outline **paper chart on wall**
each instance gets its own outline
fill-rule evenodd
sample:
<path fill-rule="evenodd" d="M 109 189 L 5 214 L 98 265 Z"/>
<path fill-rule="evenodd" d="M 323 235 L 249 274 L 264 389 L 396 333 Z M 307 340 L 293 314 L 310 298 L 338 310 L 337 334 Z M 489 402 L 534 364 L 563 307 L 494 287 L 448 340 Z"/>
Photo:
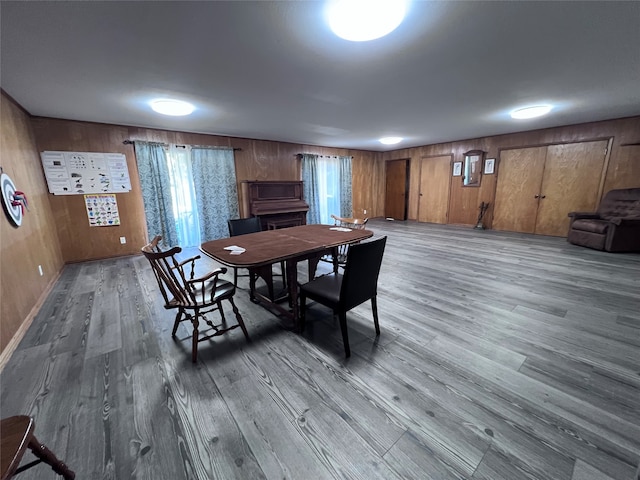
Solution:
<path fill-rule="evenodd" d="M 120 225 L 119 214 L 115 194 L 101 194 L 97 195 L 84 195 L 85 202 L 90 226 L 116 226 Z"/>
<path fill-rule="evenodd" d="M 117 153 L 45 151 L 40 154 L 50 193 L 58 195 L 88 194 L 95 193 L 124 193 L 131 190 L 131 184 L 125 155 Z"/>

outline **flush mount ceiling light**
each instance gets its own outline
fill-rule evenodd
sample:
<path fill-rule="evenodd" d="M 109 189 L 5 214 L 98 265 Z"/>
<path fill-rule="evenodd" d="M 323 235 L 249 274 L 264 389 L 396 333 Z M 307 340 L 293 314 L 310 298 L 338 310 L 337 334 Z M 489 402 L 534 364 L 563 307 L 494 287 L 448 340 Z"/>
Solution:
<path fill-rule="evenodd" d="M 177 116 L 183 116 L 191 114 L 196 109 L 193 105 L 187 102 L 169 99 L 158 99 L 150 102 L 151 108 L 155 111 L 164 115 Z"/>
<path fill-rule="evenodd" d="M 382 37 L 390 33 L 398 27 L 404 18 L 407 4 L 406 0 L 330 0 L 326 3 L 325 12 L 329 26 L 337 36 L 350 41 L 368 41 Z"/>
<path fill-rule="evenodd" d="M 527 119 L 542 116 L 548 113 L 552 110 L 552 106 L 548 105 L 541 105 L 539 106 L 534 106 L 522 108 L 515 110 L 510 113 L 511 117 L 515 119 Z"/>
<path fill-rule="evenodd" d="M 402 141 L 404 139 L 401 137 L 384 137 L 379 139 L 379 142 L 386 145 L 391 145 L 396 144 Z"/>

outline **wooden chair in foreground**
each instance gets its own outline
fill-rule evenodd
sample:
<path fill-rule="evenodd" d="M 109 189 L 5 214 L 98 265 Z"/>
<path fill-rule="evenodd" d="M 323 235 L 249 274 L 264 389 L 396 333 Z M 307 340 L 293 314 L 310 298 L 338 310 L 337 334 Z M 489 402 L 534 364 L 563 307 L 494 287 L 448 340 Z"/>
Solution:
<path fill-rule="evenodd" d="M 196 260 L 201 259 L 199 255 L 180 262 L 174 256 L 183 250 L 179 247 L 174 247 L 167 251 L 162 252 L 158 245 L 162 237 L 157 235 L 150 243 L 142 248 L 142 253 L 149 260 L 165 302 L 164 309 L 178 309 L 171 335 L 175 338 L 179 323 L 188 320 L 192 323 L 193 330 L 192 339 L 192 362 L 197 362 L 197 354 L 198 342 L 205 341 L 239 327 L 241 328 L 246 339 L 250 340 L 242 317 L 233 300 L 236 289 L 233 284 L 218 277 L 227 272 L 226 268 L 219 268 L 199 278 L 194 278 Z M 222 300 L 229 300 L 238 323 L 231 326 L 227 325 L 222 306 Z M 221 316 L 222 324 L 215 324 L 205 316 L 217 310 Z M 212 333 L 200 335 L 200 320 L 204 320 Z"/>
<path fill-rule="evenodd" d="M 332 309 L 334 314 L 338 315 L 341 328 L 346 358 L 350 356 L 346 316 L 348 311 L 370 299 L 371 303 L 376 335 L 380 335 L 377 310 L 377 283 L 387 236 L 375 240 L 352 245 L 349 249 L 343 275 L 335 273 L 318 277 L 300 287 L 300 306 L 301 310 L 300 329 L 304 330 L 306 299 L 309 298 Z"/>
<path fill-rule="evenodd" d="M 349 243 L 338 247 L 332 252 L 332 255 L 323 256 L 320 260 L 334 264 L 333 265 L 333 269 L 334 273 L 337 273 L 339 267 L 344 267 L 346 262 L 347 255 L 349 247 Z M 364 229 L 368 221 L 368 217 L 363 219 L 358 218 L 340 217 L 332 214 L 331 217 L 334 221 L 334 226 L 359 230 Z"/>
<path fill-rule="evenodd" d="M 1 438 L 0 451 L 0 480 L 6 480 L 23 471 L 43 462 L 51 466 L 55 473 L 68 480 L 75 480 L 75 473 L 68 468 L 66 464 L 61 461 L 44 445 L 37 440 L 34 434 L 35 426 L 32 417 L 20 415 L 2 419 L 0 423 L 0 434 Z M 37 458 L 37 459 L 21 467 L 19 465 L 28 447 Z"/>

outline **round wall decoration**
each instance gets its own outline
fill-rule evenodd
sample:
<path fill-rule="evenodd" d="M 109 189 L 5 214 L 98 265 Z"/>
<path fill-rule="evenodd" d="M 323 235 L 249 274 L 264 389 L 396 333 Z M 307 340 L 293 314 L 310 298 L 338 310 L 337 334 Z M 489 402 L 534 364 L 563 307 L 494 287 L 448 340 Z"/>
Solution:
<path fill-rule="evenodd" d="M 2 201 L 3 207 L 10 221 L 17 227 L 21 225 L 23 214 L 23 207 L 21 202 L 15 200 L 16 194 L 16 188 L 10 177 L 3 172 L 0 176 L 0 184 L 2 196 Z"/>

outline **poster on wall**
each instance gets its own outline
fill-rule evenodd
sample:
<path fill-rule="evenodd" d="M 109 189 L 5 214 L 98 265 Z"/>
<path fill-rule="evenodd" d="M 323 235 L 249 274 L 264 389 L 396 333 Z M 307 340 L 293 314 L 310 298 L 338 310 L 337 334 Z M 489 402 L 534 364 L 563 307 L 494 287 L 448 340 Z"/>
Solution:
<path fill-rule="evenodd" d="M 120 225 L 120 221 L 115 194 L 100 194 L 96 195 L 84 195 L 84 196 L 89 223 L 91 227 L 110 226 L 116 226 Z"/>
<path fill-rule="evenodd" d="M 42 164 L 50 193 L 57 195 L 91 194 L 96 193 L 124 193 L 131 190 L 131 184 L 125 155 L 118 153 L 73 152 L 55 151 L 45 151 L 40 153 Z"/>

